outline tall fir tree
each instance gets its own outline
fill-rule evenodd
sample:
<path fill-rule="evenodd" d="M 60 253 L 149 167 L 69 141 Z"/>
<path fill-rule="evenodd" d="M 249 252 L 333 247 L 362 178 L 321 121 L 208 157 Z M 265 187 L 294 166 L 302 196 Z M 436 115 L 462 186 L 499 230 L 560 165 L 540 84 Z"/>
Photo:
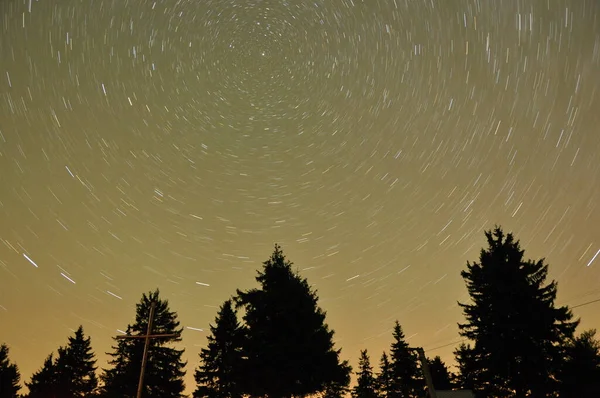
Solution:
<path fill-rule="evenodd" d="M 240 382 L 244 374 L 243 370 L 243 332 L 231 300 L 227 300 L 221 307 L 215 320 L 215 325 L 210 325 L 211 335 L 207 336 L 208 346 L 200 351 L 200 365 L 195 374 L 197 387 L 193 395 L 196 398 L 242 398 Z"/>
<path fill-rule="evenodd" d="M 29 390 L 28 398 L 60 398 L 60 392 L 58 387 L 57 370 L 53 352 L 47 356 L 41 369 L 35 372 L 31 377 L 31 381 L 25 383 Z"/>
<path fill-rule="evenodd" d="M 357 375 L 357 383 L 352 391 L 352 398 L 379 398 L 377 387 L 377 382 L 374 376 L 372 367 L 370 363 L 370 359 L 367 350 L 362 350 L 360 353 Z"/>
<path fill-rule="evenodd" d="M 410 348 L 405 340 L 405 336 L 398 321 L 396 321 L 393 330 L 393 341 L 390 351 L 390 361 L 392 377 L 392 390 L 387 394 L 388 398 L 415 398 L 420 397 L 424 394 L 425 388 L 425 384 L 418 363 L 418 357 L 416 352 Z"/>
<path fill-rule="evenodd" d="M 5 343 L 0 346 L 0 398 L 16 398 L 19 396 L 19 392 L 21 388 L 20 383 L 20 373 L 16 364 L 12 363 L 9 358 L 9 348 Z"/>
<path fill-rule="evenodd" d="M 391 398 L 393 395 L 394 381 L 394 377 L 392 367 L 387 354 L 383 352 L 380 360 L 379 371 L 377 375 L 376 379 L 378 390 L 378 395 L 383 398 Z"/>
<path fill-rule="evenodd" d="M 267 260 L 256 278 L 261 288 L 238 293 L 236 300 L 237 307 L 243 307 L 245 312 L 243 318 L 247 337 L 244 344 L 244 351 L 248 357 L 246 370 L 248 375 L 244 388 L 245 393 L 258 396 L 286 397 L 307 395 L 325 391 L 328 386 L 342 385 L 348 380 L 351 368 L 346 361 L 340 362 L 340 350 L 334 348 L 333 333 L 325 323 L 326 313 L 318 307 L 318 298 L 305 279 L 292 271 L 292 263 L 286 259 L 280 247 L 276 245 L 272 256 Z"/>
<path fill-rule="evenodd" d="M 91 339 L 85 336 L 81 325 L 73 335 L 68 338 L 67 346 L 58 348 L 58 355 L 51 354 L 45 359 L 43 367 L 32 376 L 30 383 L 26 383 L 30 391 L 28 397 L 35 398 L 49 397 L 72 398 L 80 398 L 92 396 L 98 384 L 97 379 L 94 355 L 91 346 Z"/>
<path fill-rule="evenodd" d="M 459 324 L 460 334 L 473 342 L 473 347 L 461 353 L 475 363 L 470 366 L 479 369 L 475 388 L 486 396 L 503 397 L 548 397 L 558 388 L 555 381 L 562 354 L 560 346 L 572 336 L 579 321 L 573 321 L 571 311 L 566 307 L 555 308 L 557 286 L 555 282 L 546 283 L 548 268 L 543 259 L 537 261 L 525 260 L 524 252 L 511 233 L 506 235 L 499 226 L 492 231 L 485 232 L 489 247 L 481 251 L 479 263 L 467 263 L 467 270 L 460 272 L 466 283 L 472 304 L 459 303 L 466 317 L 466 323 Z"/>
<path fill-rule="evenodd" d="M 596 331 L 592 329 L 582 333 L 570 342 L 565 349 L 565 361 L 560 376 L 561 383 L 560 390 L 560 397 L 600 397 L 600 342 L 595 337 Z"/>
<path fill-rule="evenodd" d="M 183 349 L 179 350 L 168 346 L 174 343 L 182 341 L 180 337 L 152 338 L 149 343 L 148 359 L 145 372 L 143 394 L 144 398 L 175 398 L 184 397 L 184 389 L 185 363 L 182 359 Z M 113 347 L 113 352 L 107 354 L 113 358 L 108 362 L 113 367 L 105 370 L 101 377 L 104 384 L 102 391 L 102 395 L 108 398 L 134 398 L 136 394 L 144 347 L 144 339 L 115 339 L 117 345 Z M 152 334 L 173 334 L 182 332 L 176 313 L 169 309 L 168 301 L 160 298 L 158 289 L 143 295 L 140 301 L 136 306 L 136 314 L 135 323 L 127 327 L 126 335 L 144 335 L 147 330 L 151 304 L 155 303 L 155 310 Z"/>
<path fill-rule="evenodd" d="M 452 388 L 451 375 L 446 365 L 438 355 L 433 359 L 429 359 L 428 362 L 429 369 L 434 387 L 437 390 L 451 390 Z"/>
<path fill-rule="evenodd" d="M 57 384 L 61 394 L 61 398 L 81 398 L 91 396 L 96 390 L 98 383 L 96 373 L 95 358 L 92 350 L 90 337 L 85 337 L 82 326 L 79 326 L 74 335 L 69 337 L 67 346 L 59 348 L 55 365 Z"/>

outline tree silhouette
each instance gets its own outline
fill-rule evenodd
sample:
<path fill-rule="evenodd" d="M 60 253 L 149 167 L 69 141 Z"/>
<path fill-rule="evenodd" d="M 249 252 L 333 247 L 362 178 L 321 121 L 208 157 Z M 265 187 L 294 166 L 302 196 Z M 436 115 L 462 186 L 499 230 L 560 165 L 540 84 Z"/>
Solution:
<path fill-rule="evenodd" d="M 477 366 L 477 362 L 475 357 L 475 353 L 471 346 L 462 342 L 459 347 L 454 352 L 456 362 L 458 366 L 458 373 L 454 375 L 454 384 L 461 389 L 471 390 L 475 391 L 475 386 L 480 385 L 481 375 L 480 377 L 481 370 Z"/>
<path fill-rule="evenodd" d="M 392 366 L 386 353 L 383 351 L 380 361 L 380 370 L 376 378 L 379 396 L 385 398 L 391 398 L 393 393 L 394 383 L 394 377 L 392 369 Z"/>
<path fill-rule="evenodd" d="M 58 350 L 58 355 L 55 365 L 57 385 L 61 393 L 61 398 L 75 398 L 86 397 L 90 395 L 96 390 L 98 383 L 94 355 L 91 345 L 91 337 L 84 337 L 83 327 L 79 326 L 73 336 L 68 338 L 68 342 L 67 346 Z"/>
<path fill-rule="evenodd" d="M 32 376 L 30 382 L 25 382 L 29 390 L 28 398 L 57 398 L 61 395 L 58 389 L 57 374 L 57 370 L 53 354 L 47 356 L 41 369 L 35 372 Z"/>
<path fill-rule="evenodd" d="M 312 290 L 307 281 L 291 270 L 292 263 L 287 260 L 279 246 L 275 244 L 275 250 L 255 279 L 262 287 L 245 292 L 239 291 L 235 303 L 245 311 L 243 318 L 247 337 L 244 344 L 244 351 L 247 356 L 247 378 L 244 388 L 245 393 L 257 396 L 284 397 L 299 396 L 323 392 L 328 388 L 338 388 L 348 381 L 351 368 L 346 361 L 340 362 L 339 355 L 341 351 L 334 348 L 333 338 L 334 332 L 330 330 L 325 322 L 325 312 L 319 308 L 316 292 Z"/>
<path fill-rule="evenodd" d="M 489 247 L 481 251 L 479 263 L 467 264 L 467 270 L 461 272 L 473 304 L 460 304 L 467 320 L 465 324 L 459 324 L 460 334 L 475 343 L 471 349 L 465 346 L 460 355 L 474 362 L 469 366 L 479 369 L 475 388 L 487 396 L 544 397 L 556 390 L 555 378 L 562 355 L 560 346 L 572 335 L 579 321 L 572 321 L 572 314 L 567 307 L 554 308 L 557 286 L 554 281 L 546 284 L 548 267 L 543 260 L 533 261 L 524 259 L 524 252 L 512 234 L 505 235 L 499 226 L 492 231 L 485 232 Z M 466 380 L 473 377 L 462 375 Z"/>
<path fill-rule="evenodd" d="M 42 368 L 32 375 L 30 383 L 26 383 L 30 391 L 27 397 L 34 398 L 56 397 L 65 398 L 78 398 L 91 396 L 97 388 L 97 381 L 94 355 L 91 346 L 91 339 L 85 336 L 81 325 L 73 335 L 68 338 L 67 346 L 58 348 L 58 354 L 55 358 L 52 352 L 45 360 Z"/>
<path fill-rule="evenodd" d="M 391 346 L 390 353 L 390 366 L 392 378 L 392 387 L 388 394 L 388 398 L 410 398 L 422 396 L 425 390 L 425 383 L 421 375 L 417 355 L 413 350 L 411 350 L 405 340 L 405 336 L 398 321 L 396 321 L 393 330 L 393 336 L 394 340 Z"/>
<path fill-rule="evenodd" d="M 367 350 L 361 350 L 360 355 L 357 376 L 357 383 L 352 392 L 352 398 L 378 398 L 379 396 L 377 392 L 377 383 L 375 379 Z"/>
<path fill-rule="evenodd" d="M 600 342 L 595 337 L 596 331 L 592 329 L 584 332 L 570 342 L 570 344 L 565 348 L 566 359 L 561 375 L 561 397 L 600 397 Z"/>
<path fill-rule="evenodd" d="M 240 385 L 240 378 L 243 377 L 242 366 L 243 355 L 242 350 L 243 332 L 232 304 L 231 300 L 227 300 L 221 307 L 215 320 L 215 325 L 210 325 L 211 335 L 207 337 L 208 341 L 208 347 L 202 349 L 200 355 L 201 363 L 195 374 L 195 379 L 198 385 L 193 395 L 196 398 L 208 397 L 213 398 L 238 398 L 242 396 Z"/>
<path fill-rule="evenodd" d="M 340 382 L 335 381 L 327 383 L 324 389 L 321 393 L 317 395 L 323 398 L 345 398 L 350 391 L 349 385 L 350 383 L 350 373 L 348 373 L 344 379 Z"/>
<path fill-rule="evenodd" d="M 172 343 L 181 341 L 180 337 L 152 338 L 149 343 L 148 360 L 145 373 L 143 394 L 145 398 L 174 398 L 183 397 L 185 368 L 186 363 L 181 359 L 184 350 L 178 350 L 168 346 Z M 142 359 L 144 343 L 144 339 L 115 339 L 116 343 L 112 353 L 107 353 L 113 358 L 108 362 L 113 368 L 105 369 L 101 377 L 104 382 L 101 395 L 108 397 L 129 398 L 135 397 L 138 383 Z M 140 301 L 136 306 L 136 314 L 135 323 L 128 326 L 126 331 L 127 335 L 142 335 L 146 333 L 151 304 L 156 303 L 152 334 L 164 334 L 181 333 L 182 329 L 175 312 L 170 311 L 167 300 L 160 299 L 158 289 L 143 295 Z"/>
<path fill-rule="evenodd" d="M 19 395 L 19 390 L 21 389 L 20 382 L 20 374 L 17 365 L 9 361 L 9 347 L 5 344 L 0 345 L 0 346 L 0 398 L 17 398 Z"/>
<path fill-rule="evenodd" d="M 429 359 L 428 364 L 434 387 L 437 390 L 452 390 L 451 376 L 449 371 L 447 367 L 440 357 L 436 356 L 433 360 Z"/>

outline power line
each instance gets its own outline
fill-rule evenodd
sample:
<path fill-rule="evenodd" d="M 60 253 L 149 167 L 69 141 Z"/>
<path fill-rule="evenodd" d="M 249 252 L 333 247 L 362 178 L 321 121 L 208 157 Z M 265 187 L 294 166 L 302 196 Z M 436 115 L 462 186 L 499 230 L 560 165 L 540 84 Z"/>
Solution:
<path fill-rule="evenodd" d="M 596 302 L 600 302 L 600 298 L 598 299 L 597 299 L 587 302 L 586 302 L 575 306 L 569 307 L 573 309 L 576 308 L 591 304 Z"/>
<path fill-rule="evenodd" d="M 462 339 L 457 341 L 456 341 L 432 348 L 427 350 L 428 351 L 432 351 L 443 348 L 448 346 L 453 345 L 466 341 L 468 339 Z"/>
<path fill-rule="evenodd" d="M 462 339 L 455 341 L 442 345 L 426 350 L 428 351 L 432 351 L 436 350 L 460 343 L 465 341 L 468 339 Z M 581 307 L 598 302 L 600 302 L 600 298 L 598 299 L 597 299 L 586 302 L 573 306 L 569 308 L 573 309 Z"/>

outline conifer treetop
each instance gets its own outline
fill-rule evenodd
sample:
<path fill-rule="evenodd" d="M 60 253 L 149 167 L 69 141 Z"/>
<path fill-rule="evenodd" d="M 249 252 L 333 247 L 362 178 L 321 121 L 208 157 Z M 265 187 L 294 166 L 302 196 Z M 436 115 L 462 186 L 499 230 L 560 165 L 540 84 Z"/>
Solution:
<path fill-rule="evenodd" d="M 346 361 L 341 362 L 339 358 L 340 350 L 334 347 L 333 332 L 325 322 L 326 313 L 318 306 L 318 298 L 316 292 L 300 274 L 292 270 L 292 263 L 286 259 L 280 246 L 276 244 L 273 252 L 255 278 L 261 287 L 243 291 L 238 290 L 235 299 L 237 308 L 244 308 L 243 322 L 246 335 L 244 350 L 248 360 L 248 372 L 253 375 L 245 390 L 251 395 L 288 396 L 306 395 L 325 391 L 329 394 L 338 393 L 345 388 L 351 368 Z"/>
<path fill-rule="evenodd" d="M 161 298 L 159 288 L 144 294 L 143 292 L 141 300 L 136 304 L 136 312 L 135 323 L 128 326 L 128 330 L 129 334 L 146 334 L 151 304 L 155 302 L 155 307 L 153 327 L 152 333 L 156 334 L 171 333 L 182 333 L 183 329 L 181 326 L 176 312 L 170 310 L 168 300 Z M 169 343 L 176 341 L 181 341 L 181 336 L 177 337 L 172 337 L 157 339 L 153 341 L 159 345 Z"/>
<path fill-rule="evenodd" d="M 455 353 L 462 373 L 459 378 L 462 385 L 471 385 L 486 396 L 502 397 L 511 395 L 522 396 L 530 391 L 533 396 L 545 396 L 556 389 L 556 381 L 563 355 L 560 347 L 571 338 L 578 324 L 568 307 L 555 307 L 557 285 L 555 281 L 547 282 L 548 266 L 543 259 L 534 261 L 525 258 L 525 252 L 511 233 L 506 233 L 497 225 L 493 230 L 484 232 L 488 245 L 480 251 L 479 262 L 467 262 L 467 269 L 461 272 L 470 297 L 470 303 L 459 303 L 467 322 L 458 324 L 460 335 L 472 341 L 473 345 L 462 345 Z"/>
<path fill-rule="evenodd" d="M 10 362 L 9 355 L 9 347 L 5 344 L 0 344 L 0 397 L 5 398 L 17 398 L 19 390 L 21 389 L 20 382 L 20 373 L 16 364 Z"/>
<path fill-rule="evenodd" d="M 158 288 L 148 293 L 144 293 L 136 307 L 135 322 L 127 327 L 127 335 L 135 335 L 142 336 L 146 334 L 150 312 L 153 302 L 155 306 L 152 334 L 174 334 L 178 335 L 151 339 L 148 344 L 148 361 L 146 365 L 144 380 L 144 398 L 182 398 L 185 387 L 183 380 L 186 362 L 182 360 L 184 349 L 169 347 L 170 343 L 181 341 L 180 335 L 183 330 L 177 318 L 177 313 L 169 309 L 168 301 L 160 297 Z M 110 368 L 104 369 L 101 378 L 104 383 L 101 393 L 108 398 L 130 398 L 135 397 L 139 378 L 145 342 L 144 338 L 131 338 L 119 339 L 115 338 L 116 343 L 113 347 L 113 352 L 107 353 L 111 358 L 109 362 Z"/>

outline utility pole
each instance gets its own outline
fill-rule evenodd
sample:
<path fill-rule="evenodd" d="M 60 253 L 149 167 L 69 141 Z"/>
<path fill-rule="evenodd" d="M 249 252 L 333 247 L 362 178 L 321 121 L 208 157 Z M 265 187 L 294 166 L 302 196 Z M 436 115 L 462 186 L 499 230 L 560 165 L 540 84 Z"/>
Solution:
<path fill-rule="evenodd" d="M 409 349 L 418 352 L 419 359 L 421 363 L 421 367 L 426 383 L 429 395 L 430 398 L 438 398 L 434 387 L 433 382 L 430 371 L 428 362 L 423 348 L 419 347 L 420 348 L 411 348 Z"/>
<path fill-rule="evenodd" d="M 179 333 L 167 334 L 152 334 L 153 325 L 156 306 L 156 302 L 152 301 L 151 303 L 149 317 L 147 327 L 146 334 L 133 336 L 127 335 L 121 335 L 116 337 L 116 339 L 144 339 L 144 347 L 142 361 L 141 366 L 136 397 L 141 398 L 144 384 L 144 376 L 147 363 L 148 357 L 149 344 L 151 339 L 158 338 L 178 337 L 181 335 Z"/>

